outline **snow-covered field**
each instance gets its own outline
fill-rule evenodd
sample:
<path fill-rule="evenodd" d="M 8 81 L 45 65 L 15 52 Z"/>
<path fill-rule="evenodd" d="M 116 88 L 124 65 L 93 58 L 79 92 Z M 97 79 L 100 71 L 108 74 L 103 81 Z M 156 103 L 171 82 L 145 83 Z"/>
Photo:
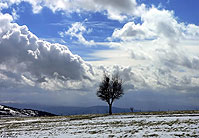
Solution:
<path fill-rule="evenodd" d="M 35 138 L 58 138 L 76 137 L 80 138 L 87 137 L 133 137 L 139 137 L 137 138 L 146 137 L 161 137 L 165 138 L 182 137 L 199 137 L 199 116 L 198 112 L 193 114 L 156 114 L 152 115 L 148 114 L 144 115 L 138 114 L 114 115 L 110 116 L 100 115 L 89 115 L 57 117 L 30 118 L 0 118 L 0 137 L 4 137 Z"/>

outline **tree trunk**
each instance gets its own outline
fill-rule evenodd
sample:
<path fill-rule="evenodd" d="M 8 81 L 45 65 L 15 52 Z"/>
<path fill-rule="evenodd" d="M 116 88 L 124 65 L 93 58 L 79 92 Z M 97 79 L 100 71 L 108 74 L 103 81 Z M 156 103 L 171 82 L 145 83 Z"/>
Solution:
<path fill-rule="evenodd" d="M 109 115 L 112 115 L 112 104 L 109 104 Z"/>

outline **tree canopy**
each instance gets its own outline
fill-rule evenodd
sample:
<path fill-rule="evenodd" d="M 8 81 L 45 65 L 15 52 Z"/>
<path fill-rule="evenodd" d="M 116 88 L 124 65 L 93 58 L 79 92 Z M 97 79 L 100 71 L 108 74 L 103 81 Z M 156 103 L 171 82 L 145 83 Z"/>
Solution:
<path fill-rule="evenodd" d="M 112 78 L 106 74 L 105 73 L 102 81 L 99 86 L 99 89 L 97 91 L 97 96 L 102 100 L 108 103 L 109 107 L 109 114 L 112 114 L 112 105 L 115 100 L 118 99 L 124 94 L 122 86 L 122 79 L 118 76 L 120 75 L 112 75 Z"/>

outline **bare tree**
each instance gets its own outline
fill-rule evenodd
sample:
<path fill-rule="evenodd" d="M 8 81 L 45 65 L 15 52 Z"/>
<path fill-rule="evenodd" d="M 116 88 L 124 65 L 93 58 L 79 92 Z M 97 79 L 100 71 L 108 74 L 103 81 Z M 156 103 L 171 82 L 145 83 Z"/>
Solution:
<path fill-rule="evenodd" d="M 112 78 L 106 74 L 104 74 L 104 77 L 102 82 L 100 83 L 99 88 L 97 91 L 97 96 L 102 100 L 108 103 L 109 107 L 109 113 L 111 116 L 112 112 L 112 105 L 115 100 L 118 99 L 124 94 L 122 86 L 122 79 L 119 78 L 119 75 L 112 75 Z"/>

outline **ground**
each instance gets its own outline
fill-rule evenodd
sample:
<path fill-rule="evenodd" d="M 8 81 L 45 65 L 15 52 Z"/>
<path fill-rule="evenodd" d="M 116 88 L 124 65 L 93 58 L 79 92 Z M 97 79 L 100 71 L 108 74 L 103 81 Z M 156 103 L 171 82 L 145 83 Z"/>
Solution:
<path fill-rule="evenodd" d="M 26 137 L 35 138 L 52 138 L 81 137 L 130 137 L 159 137 L 163 138 L 186 137 L 199 137 L 199 111 L 180 111 L 176 112 L 160 112 L 138 113 L 118 114 L 110 115 L 88 115 L 66 116 L 45 117 L 25 118 L 0 118 L 0 137 L 11 137 L 28 138 Z"/>

